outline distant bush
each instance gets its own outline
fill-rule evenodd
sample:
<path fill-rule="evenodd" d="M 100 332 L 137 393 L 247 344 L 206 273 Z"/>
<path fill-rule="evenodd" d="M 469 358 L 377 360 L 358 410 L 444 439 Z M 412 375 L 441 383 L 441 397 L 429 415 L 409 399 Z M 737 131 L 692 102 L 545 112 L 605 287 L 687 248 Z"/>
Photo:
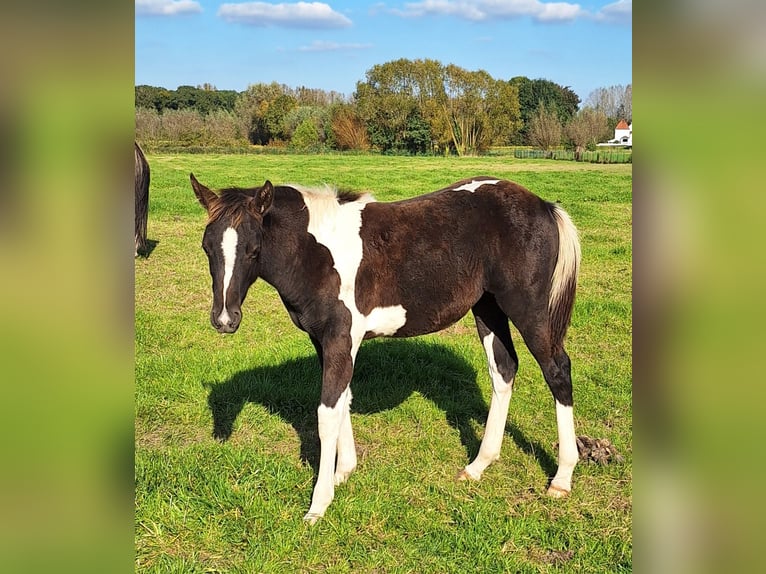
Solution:
<path fill-rule="evenodd" d="M 153 108 L 141 108 L 136 108 L 135 128 L 137 140 L 143 142 L 152 142 L 162 140 L 162 124 L 160 114 Z"/>
<path fill-rule="evenodd" d="M 341 106 L 336 109 L 332 119 L 331 129 L 337 149 L 342 150 L 348 150 L 367 151 L 371 148 L 367 130 L 362 121 L 350 106 Z"/>
<path fill-rule="evenodd" d="M 204 119 L 205 123 L 206 143 L 217 145 L 229 145 L 234 144 L 244 139 L 240 136 L 237 118 L 233 112 L 220 109 L 209 113 Z"/>
<path fill-rule="evenodd" d="M 585 151 L 578 153 L 572 150 L 558 149 L 545 151 L 547 150 L 518 148 L 514 150 L 514 157 L 521 159 L 545 159 L 579 161 L 593 163 L 632 163 L 632 150 L 622 149 L 618 150 L 606 149 L 600 149 L 593 151 Z"/>
<path fill-rule="evenodd" d="M 299 151 L 313 151 L 319 149 L 320 141 L 316 125 L 311 118 L 307 118 L 296 127 L 291 140 L 290 148 Z"/>
<path fill-rule="evenodd" d="M 193 145 L 202 144 L 204 140 L 205 130 L 205 123 L 201 114 L 195 110 L 187 109 L 179 110 L 168 110 L 163 113 L 161 118 L 162 122 L 163 134 L 166 139 L 180 143 L 184 145 Z"/>
<path fill-rule="evenodd" d="M 240 145 L 244 143 L 235 114 L 226 110 L 218 109 L 206 114 L 190 109 L 166 110 L 162 113 L 146 108 L 136 108 L 136 139 L 144 144 L 152 145 L 167 144 L 184 148 L 211 146 L 221 146 L 228 147 Z"/>

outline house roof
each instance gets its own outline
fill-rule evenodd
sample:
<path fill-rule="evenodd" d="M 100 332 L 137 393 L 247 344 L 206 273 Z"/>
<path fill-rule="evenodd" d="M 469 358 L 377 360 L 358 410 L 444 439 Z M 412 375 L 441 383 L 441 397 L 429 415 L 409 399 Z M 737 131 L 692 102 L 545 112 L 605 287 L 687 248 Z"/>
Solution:
<path fill-rule="evenodd" d="M 629 129 L 629 127 L 625 120 L 621 119 L 618 124 L 617 124 L 615 129 Z"/>

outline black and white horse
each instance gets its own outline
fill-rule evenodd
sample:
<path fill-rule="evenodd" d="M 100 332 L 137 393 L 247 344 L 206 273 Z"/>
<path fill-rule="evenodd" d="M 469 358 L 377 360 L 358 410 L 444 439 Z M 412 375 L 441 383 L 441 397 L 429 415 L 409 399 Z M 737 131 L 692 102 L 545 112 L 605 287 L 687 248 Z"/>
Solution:
<path fill-rule="evenodd" d="M 138 143 L 134 141 L 135 169 L 135 258 L 139 255 L 147 253 L 147 231 L 148 213 L 150 174 L 149 165 Z"/>
<path fill-rule="evenodd" d="M 209 216 L 201 245 L 208 256 L 213 294 L 210 322 L 221 333 L 235 333 L 242 318 L 241 306 L 250 286 L 260 276 L 277 290 L 293 322 L 310 336 L 322 366 L 322 388 L 317 417 L 321 451 L 317 481 L 305 520 L 313 523 L 324 514 L 334 496 L 334 486 L 345 482 L 358 463 L 349 412 L 352 395 L 350 385 L 356 355 L 362 340 L 379 336 L 408 337 L 443 330 L 472 310 L 487 358 L 493 391 L 485 433 L 476 458 L 459 473 L 458 478 L 478 480 L 488 465 L 499 457 L 518 360 L 507 321 L 513 322 L 541 368 L 555 401 L 559 440 L 558 469 L 547 490 L 552 497 L 566 496 L 571 490 L 571 477 L 578 458 L 573 418 L 570 361 L 563 344 L 573 308 L 581 251 L 576 230 L 567 212 L 512 182 L 483 176 L 463 180 L 430 194 L 391 203 L 377 202 L 370 196 L 274 185 L 267 180 L 262 187 L 222 189 L 218 194 L 199 183 L 192 173 L 190 184 Z"/>

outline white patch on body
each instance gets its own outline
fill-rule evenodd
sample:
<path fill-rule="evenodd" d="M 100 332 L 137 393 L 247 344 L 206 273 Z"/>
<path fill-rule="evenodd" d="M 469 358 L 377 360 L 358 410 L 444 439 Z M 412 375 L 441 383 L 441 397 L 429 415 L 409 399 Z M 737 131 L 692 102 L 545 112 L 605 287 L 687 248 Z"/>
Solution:
<path fill-rule="evenodd" d="M 339 204 L 333 194 L 304 190 L 300 190 L 309 211 L 308 232 L 313 235 L 318 242 L 327 247 L 333 257 L 333 264 L 340 277 L 340 289 L 338 298 L 342 301 L 351 314 L 352 320 L 351 332 L 352 344 L 351 355 L 353 361 L 366 332 L 372 332 L 378 335 L 392 335 L 406 323 L 406 311 L 401 305 L 374 308 L 367 316 L 361 313 L 356 304 L 355 290 L 356 276 L 363 256 L 363 247 L 360 232 L 362 220 L 362 212 L 367 204 L 376 200 L 367 193 L 355 201 Z"/>
<path fill-rule="evenodd" d="M 478 188 L 485 184 L 489 185 L 493 185 L 497 184 L 501 180 L 472 180 L 470 183 L 464 184 L 460 187 L 454 188 L 454 191 L 468 191 L 472 193 L 476 192 Z"/>
<path fill-rule="evenodd" d="M 221 244 L 224 260 L 223 297 L 223 304 L 222 311 L 218 318 L 221 323 L 225 325 L 229 324 L 230 318 L 227 311 L 226 304 L 226 294 L 233 274 L 233 270 L 236 257 L 236 252 L 238 241 L 238 233 L 233 227 L 229 227 L 224 231 Z"/>
<path fill-rule="evenodd" d="M 406 322 L 406 310 L 400 305 L 385 307 L 377 307 L 371 310 L 369 314 L 365 316 L 365 324 L 366 330 L 380 336 L 393 336 Z"/>

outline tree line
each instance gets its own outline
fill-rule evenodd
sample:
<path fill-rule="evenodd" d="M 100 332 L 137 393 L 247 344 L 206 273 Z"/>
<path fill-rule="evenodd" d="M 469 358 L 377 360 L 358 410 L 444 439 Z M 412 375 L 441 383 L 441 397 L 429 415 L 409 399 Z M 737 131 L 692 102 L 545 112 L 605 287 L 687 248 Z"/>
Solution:
<path fill-rule="evenodd" d="M 569 88 L 546 79 L 530 79 L 520 75 L 509 80 L 495 79 L 483 70 L 473 71 L 431 60 L 400 59 L 371 67 L 350 96 L 306 87 L 293 88 L 276 82 L 252 84 L 245 91 L 217 90 L 213 85 L 180 86 L 175 90 L 143 85 L 135 87 L 137 140 L 145 143 L 189 146 L 257 144 L 284 147 L 305 151 L 352 150 L 402 154 L 439 154 L 476 155 L 494 146 L 527 145 L 548 149 L 564 145 L 581 151 L 611 137 L 613 128 L 620 119 L 631 120 L 631 86 L 613 86 L 592 92 L 581 109 L 579 96 Z"/>

